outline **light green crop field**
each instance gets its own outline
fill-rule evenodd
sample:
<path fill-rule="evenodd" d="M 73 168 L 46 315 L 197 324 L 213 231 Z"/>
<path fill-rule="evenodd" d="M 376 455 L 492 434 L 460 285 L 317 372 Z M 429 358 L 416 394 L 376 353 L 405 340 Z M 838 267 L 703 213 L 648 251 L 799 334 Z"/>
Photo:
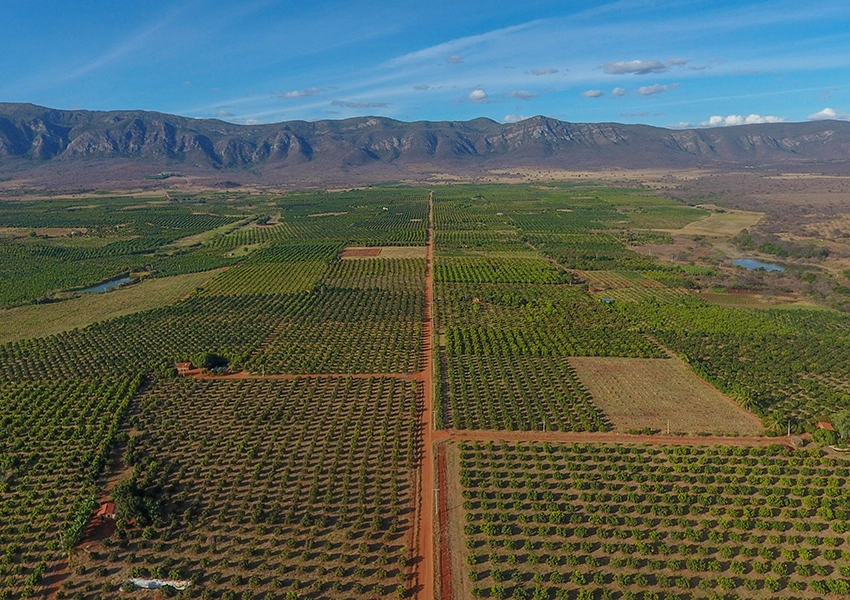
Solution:
<path fill-rule="evenodd" d="M 0 344 L 29 338 L 46 336 L 85 327 L 97 321 L 105 321 L 126 315 L 169 305 L 192 293 L 206 281 L 214 277 L 218 271 L 213 271 L 146 279 L 137 284 L 118 288 L 107 292 L 81 294 L 77 297 L 62 301 L 44 304 L 22 306 L 0 310 Z"/>

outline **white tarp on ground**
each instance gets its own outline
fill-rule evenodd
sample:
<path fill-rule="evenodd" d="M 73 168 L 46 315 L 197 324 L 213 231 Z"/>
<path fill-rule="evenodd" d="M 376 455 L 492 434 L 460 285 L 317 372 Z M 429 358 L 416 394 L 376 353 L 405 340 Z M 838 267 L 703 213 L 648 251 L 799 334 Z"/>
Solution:
<path fill-rule="evenodd" d="M 178 590 L 184 590 L 190 585 L 190 581 L 161 580 L 157 579 L 146 579 L 132 578 L 127 581 L 143 589 L 159 589 L 166 586 L 172 587 Z"/>

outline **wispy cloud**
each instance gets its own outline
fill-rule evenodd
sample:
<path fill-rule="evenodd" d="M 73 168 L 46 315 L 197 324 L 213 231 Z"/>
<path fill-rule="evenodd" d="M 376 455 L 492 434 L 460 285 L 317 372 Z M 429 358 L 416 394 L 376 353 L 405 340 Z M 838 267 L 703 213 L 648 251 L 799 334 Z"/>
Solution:
<path fill-rule="evenodd" d="M 446 58 L 446 59 L 445 63 L 454 65 L 461 64 L 464 62 L 464 58 L 461 56 L 456 54 L 450 56 Z"/>
<path fill-rule="evenodd" d="M 114 46 L 98 57 L 79 67 L 72 69 L 56 78 L 56 82 L 66 82 L 79 79 L 93 72 L 123 59 L 134 52 L 143 50 L 152 42 L 153 36 L 177 20 L 180 12 L 175 10 L 165 17 L 154 23 L 138 31 L 118 44 Z"/>
<path fill-rule="evenodd" d="M 625 89 L 621 87 L 615 87 L 611 92 L 613 96 L 617 97 L 621 97 L 626 95 L 627 93 L 626 89 Z"/>
<path fill-rule="evenodd" d="M 701 122 L 700 125 L 706 127 L 718 127 L 733 126 L 749 124 L 779 123 L 787 121 L 785 117 L 766 115 L 751 114 L 747 116 L 738 115 L 718 116 L 712 116 L 706 121 Z"/>
<path fill-rule="evenodd" d="M 592 89 L 582 92 L 580 95 L 587 98 L 598 98 L 604 96 L 604 91 L 596 89 Z"/>
<path fill-rule="evenodd" d="M 559 69 L 555 68 L 534 68 L 524 72 L 528 74 L 536 76 L 541 76 L 555 74 L 559 72 Z"/>
<path fill-rule="evenodd" d="M 850 120 L 850 113 L 844 112 L 827 107 L 818 112 L 808 115 L 807 120 L 813 121 L 816 120 Z"/>
<path fill-rule="evenodd" d="M 482 89 L 475 89 L 468 95 L 469 101 L 476 103 L 481 103 L 487 101 L 489 97 L 486 91 Z"/>
<path fill-rule="evenodd" d="M 390 104 L 385 102 L 365 101 L 354 101 L 334 100 L 329 103 L 333 106 L 348 108 L 353 108 L 357 109 L 362 108 L 384 108 L 390 106 Z"/>
<path fill-rule="evenodd" d="M 510 91 L 509 94 L 510 97 L 515 99 L 526 100 L 539 97 L 539 94 L 528 91 L 522 90 L 517 90 L 513 91 Z"/>
<path fill-rule="evenodd" d="M 501 39 L 510 35 L 527 29 L 535 25 L 540 21 L 532 21 L 526 23 L 498 29 L 481 34 L 462 37 L 399 56 L 389 60 L 383 66 L 398 67 L 421 62 L 431 62 L 445 58 L 462 57 L 461 51 L 488 42 Z"/>
<path fill-rule="evenodd" d="M 419 84 L 421 85 L 417 85 L 413 86 L 413 89 L 419 91 L 425 91 L 431 89 L 431 86 L 427 84 Z"/>
<path fill-rule="evenodd" d="M 676 88 L 680 84 L 676 83 L 674 84 L 666 85 L 656 84 L 649 86 L 642 86 L 636 89 L 635 92 L 640 95 L 645 96 L 649 96 L 658 94 L 663 93 Z"/>

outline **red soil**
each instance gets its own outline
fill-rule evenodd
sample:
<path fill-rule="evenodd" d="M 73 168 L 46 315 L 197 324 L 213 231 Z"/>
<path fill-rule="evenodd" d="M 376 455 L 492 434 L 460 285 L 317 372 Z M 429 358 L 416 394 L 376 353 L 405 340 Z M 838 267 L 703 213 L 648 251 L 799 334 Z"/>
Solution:
<path fill-rule="evenodd" d="M 435 599 L 434 590 L 434 508 L 433 492 L 435 484 L 433 445 L 433 354 L 432 350 L 433 328 L 433 248 L 434 244 L 433 217 L 433 191 L 429 195 L 429 213 L 427 241 L 425 305 L 423 324 L 423 369 L 419 374 L 423 383 L 424 404 L 421 418 L 422 436 L 422 455 L 420 471 L 419 508 L 417 534 L 419 555 L 422 559 L 422 566 L 418 574 L 419 578 L 416 597 L 420 600 L 431 600 Z M 444 596 L 442 600 L 451 600 Z"/>

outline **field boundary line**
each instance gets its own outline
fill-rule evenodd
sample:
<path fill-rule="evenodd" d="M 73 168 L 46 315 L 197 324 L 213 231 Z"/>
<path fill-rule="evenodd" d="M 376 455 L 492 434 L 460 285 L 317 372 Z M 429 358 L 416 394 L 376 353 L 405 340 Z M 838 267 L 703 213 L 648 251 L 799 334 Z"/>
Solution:
<path fill-rule="evenodd" d="M 777 444 L 795 448 L 789 437 L 748 436 L 689 436 L 645 435 L 618 433 L 580 432 L 505 431 L 499 430 L 461 430 L 451 429 L 434 432 L 434 441 L 513 441 L 579 443 L 610 443 L 664 445 L 706 446 L 713 445 L 748 446 L 763 446 Z"/>

